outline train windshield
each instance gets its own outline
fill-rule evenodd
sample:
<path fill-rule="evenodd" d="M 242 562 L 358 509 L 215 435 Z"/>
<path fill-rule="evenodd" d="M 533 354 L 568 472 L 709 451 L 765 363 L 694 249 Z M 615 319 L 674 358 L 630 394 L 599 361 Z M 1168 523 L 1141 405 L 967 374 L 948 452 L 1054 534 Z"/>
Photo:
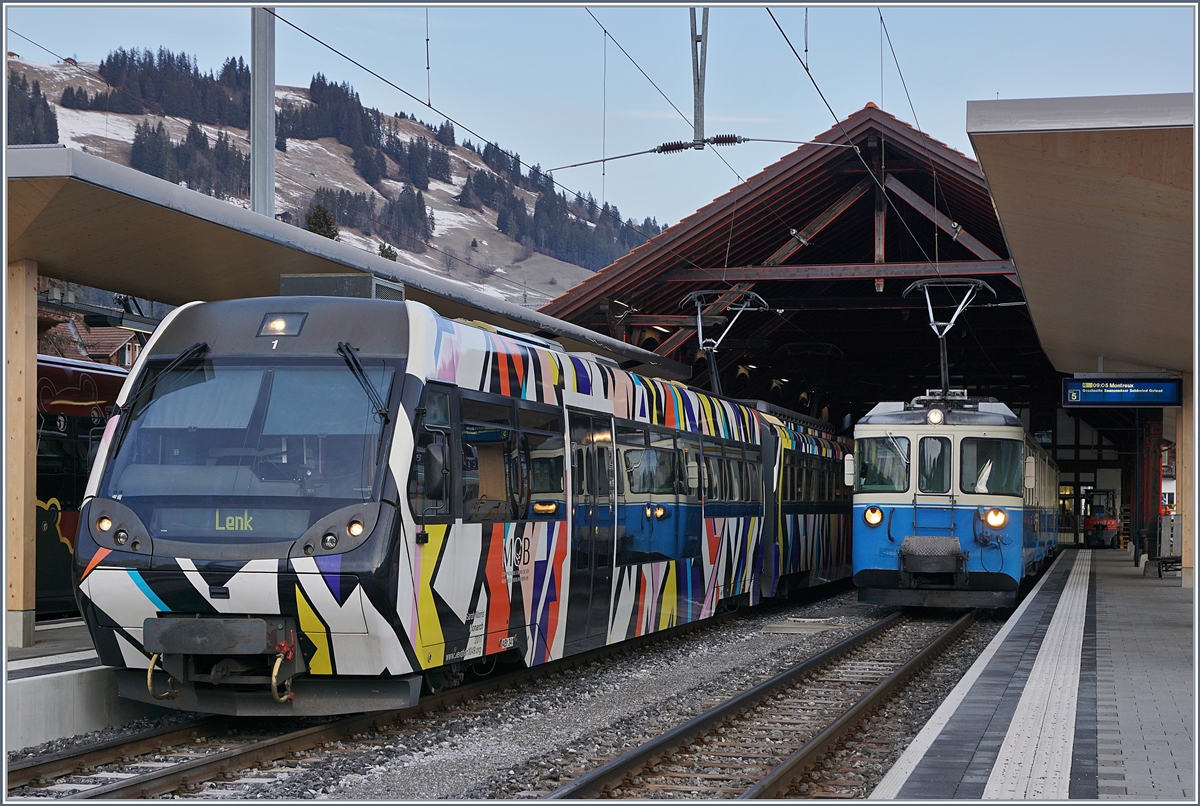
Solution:
<path fill-rule="evenodd" d="M 855 441 L 855 449 L 857 474 L 855 490 L 859 492 L 905 492 L 909 487 L 909 438 L 889 435 L 882 437 L 861 438 Z"/>
<path fill-rule="evenodd" d="M 974 493 L 1019 496 L 1023 495 L 1023 443 L 1017 440 L 986 438 L 963 438 L 961 445 L 961 488 L 964 493 Z"/>
<path fill-rule="evenodd" d="M 375 409 L 359 378 L 340 360 L 251 364 L 210 360 L 151 375 L 138 387 L 130 419 L 105 471 L 99 495 L 124 501 L 138 512 L 154 535 L 256 538 L 296 537 L 313 521 L 338 507 L 373 498 L 380 483 L 378 471 L 385 420 Z M 364 361 L 365 376 L 386 402 L 396 370 L 379 362 Z"/>

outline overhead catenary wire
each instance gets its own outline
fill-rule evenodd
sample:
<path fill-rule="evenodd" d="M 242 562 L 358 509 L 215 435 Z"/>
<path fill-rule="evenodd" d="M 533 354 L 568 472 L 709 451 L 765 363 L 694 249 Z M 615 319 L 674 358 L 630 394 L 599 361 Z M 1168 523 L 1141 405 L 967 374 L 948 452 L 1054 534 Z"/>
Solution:
<path fill-rule="evenodd" d="M 695 125 L 666 94 L 622 45 L 589 10 L 589 14 L 608 38 L 612 40 L 626 57 L 657 91 L 687 125 L 694 131 Z M 778 140 L 762 138 L 746 138 L 735 135 L 718 135 L 704 140 L 705 144 L 714 145 L 729 145 L 745 142 L 774 142 L 857 148 L 852 144 L 834 144 L 809 141 Z M 768 201 L 759 194 L 722 155 L 714 151 L 714 155 L 723 162 L 733 174 L 780 224 L 790 229 L 790 225 L 775 211 Z M 693 140 L 664 143 L 654 148 L 615 157 L 609 159 L 620 159 L 650 153 L 672 153 L 687 150 L 692 150 L 697 146 Z M 565 166 L 554 170 L 559 170 L 593 164 L 598 161 L 594 160 Z M 732 237 L 732 226 L 738 200 L 735 196 L 731 216 L 730 245 Z M 732 287 L 723 275 L 718 277 L 714 272 L 705 272 L 715 279 Z M 727 247 L 726 266 L 729 257 Z M 693 262 L 693 267 L 700 268 Z"/>
<path fill-rule="evenodd" d="M 877 8 L 883 33 L 886 38 L 914 120 L 917 130 L 922 131 L 918 116 L 893 44 L 880 8 Z M 920 142 L 931 171 L 933 182 L 933 206 L 936 211 L 939 191 L 941 191 L 936 163 L 929 150 L 927 140 L 923 137 Z M 969 319 L 964 319 L 964 324 L 979 348 L 997 375 L 1002 375 L 984 348 Z M 938 224 L 933 221 L 935 250 L 934 263 L 935 267 L 939 265 L 939 249 Z M 954 218 L 950 206 L 949 198 L 942 191 L 941 196 L 946 209 L 946 214 L 953 222 Z M 1005 307 L 1014 303 L 1002 303 L 977 307 Z"/>
<path fill-rule="evenodd" d="M 421 105 L 440 115 L 460 129 L 478 138 L 483 142 L 493 142 L 465 124 L 439 109 L 422 101 L 416 96 L 342 51 L 280 15 L 272 9 L 267 9 L 273 16 L 298 32 L 334 53 Z M 608 215 L 615 221 L 617 226 L 631 230 L 648 242 L 652 238 L 635 226 L 626 223 L 601 208 L 601 215 Z M 666 245 L 659 245 L 659 248 L 696 269 L 704 270 L 691 259 Z M 547 176 L 553 186 L 573 195 L 580 194 L 559 182 L 552 176 Z M 521 160 L 514 158 L 514 163 L 531 171 L 534 167 Z"/>

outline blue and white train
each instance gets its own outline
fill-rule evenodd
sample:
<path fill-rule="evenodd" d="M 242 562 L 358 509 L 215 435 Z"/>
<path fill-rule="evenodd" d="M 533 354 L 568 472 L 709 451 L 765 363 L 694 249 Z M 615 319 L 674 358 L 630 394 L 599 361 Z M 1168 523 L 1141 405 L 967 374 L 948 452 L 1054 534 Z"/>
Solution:
<path fill-rule="evenodd" d="M 853 484 L 853 577 L 861 602 L 940 607 L 998 607 L 1015 605 L 1022 582 L 1046 568 L 1057 549 L 1058 469 L 1050 456 L 1034 442 L 1015 413 L 992 397 L 969 397 L 959 389 L 943 394 L 939 389 L 909 402 L 880 402 L 856 425 L 854 454 L 845 458 L 846 484 Z"/>

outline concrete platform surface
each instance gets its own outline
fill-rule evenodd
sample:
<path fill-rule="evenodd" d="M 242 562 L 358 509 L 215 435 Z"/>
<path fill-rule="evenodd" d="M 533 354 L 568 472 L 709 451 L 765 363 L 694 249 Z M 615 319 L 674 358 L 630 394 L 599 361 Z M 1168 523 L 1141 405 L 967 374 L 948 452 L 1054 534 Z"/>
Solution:
<path fill-rule="evenodd" d="M 1181 578 L 1146 575 L 1123 550 L 1065 550 L 876 789 L 870 798 L 927 801 L 937 799 L 1065 800 L 1070 799 L 1196 802 L 1193 587 L 1182 587 Z"/>

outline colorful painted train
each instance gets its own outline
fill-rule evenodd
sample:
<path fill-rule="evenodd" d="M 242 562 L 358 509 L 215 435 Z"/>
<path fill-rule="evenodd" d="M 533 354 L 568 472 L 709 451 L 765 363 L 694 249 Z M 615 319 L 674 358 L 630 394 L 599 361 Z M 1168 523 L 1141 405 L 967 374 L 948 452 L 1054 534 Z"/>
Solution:
<path fill-rule="evenodd" d="M 46 355 L 37 355 L 36 539 L 36 614 L 40 619 L 74 615 L 77 611 L 72 581 L 72 558 L 78 526 L 78 511 L 83 499 L 92 455 L 101 438 L 109 410 L 114 404 L 128 373 L 119 367 Z"/>
<path fill-rule="evenodd" d="M 842 461 L 850 446 L 824 423 L 758 403 L 747 404 L 627 372 L 599 357 L 565 352 L 553 342 L 444 318 L 419 303 L 323 297 L 280 297 L 185 305 L 170 313 L 142 352 L 106 429 L 88 485 L 75 553 L 78 601 L 103 663 L 117 668 L 120 695 L 194 711 L 241 714 L 323 714 L 402 707 L 498 663 L 531 666 L 709 617 L 732 604 L 747 604 L 851 575 L 850 489 L 843 485 Z"/>
<path fill-rule="evenodd" d="M 862 602 L 939 607 L 994 607 L 1015 605 L 1021 584 L 1036 576 L 1057 552 L 1058 470 L 1052 459 L 1030 436 L 1017 415 L 992 397 L 967 397 L 964 391 L 932 391 L 909 402 L 878 403 L 854 428 L 854 454 L 845 458 L 845 482 L 854 484 L 853 509 L 854 579 Z"/>

